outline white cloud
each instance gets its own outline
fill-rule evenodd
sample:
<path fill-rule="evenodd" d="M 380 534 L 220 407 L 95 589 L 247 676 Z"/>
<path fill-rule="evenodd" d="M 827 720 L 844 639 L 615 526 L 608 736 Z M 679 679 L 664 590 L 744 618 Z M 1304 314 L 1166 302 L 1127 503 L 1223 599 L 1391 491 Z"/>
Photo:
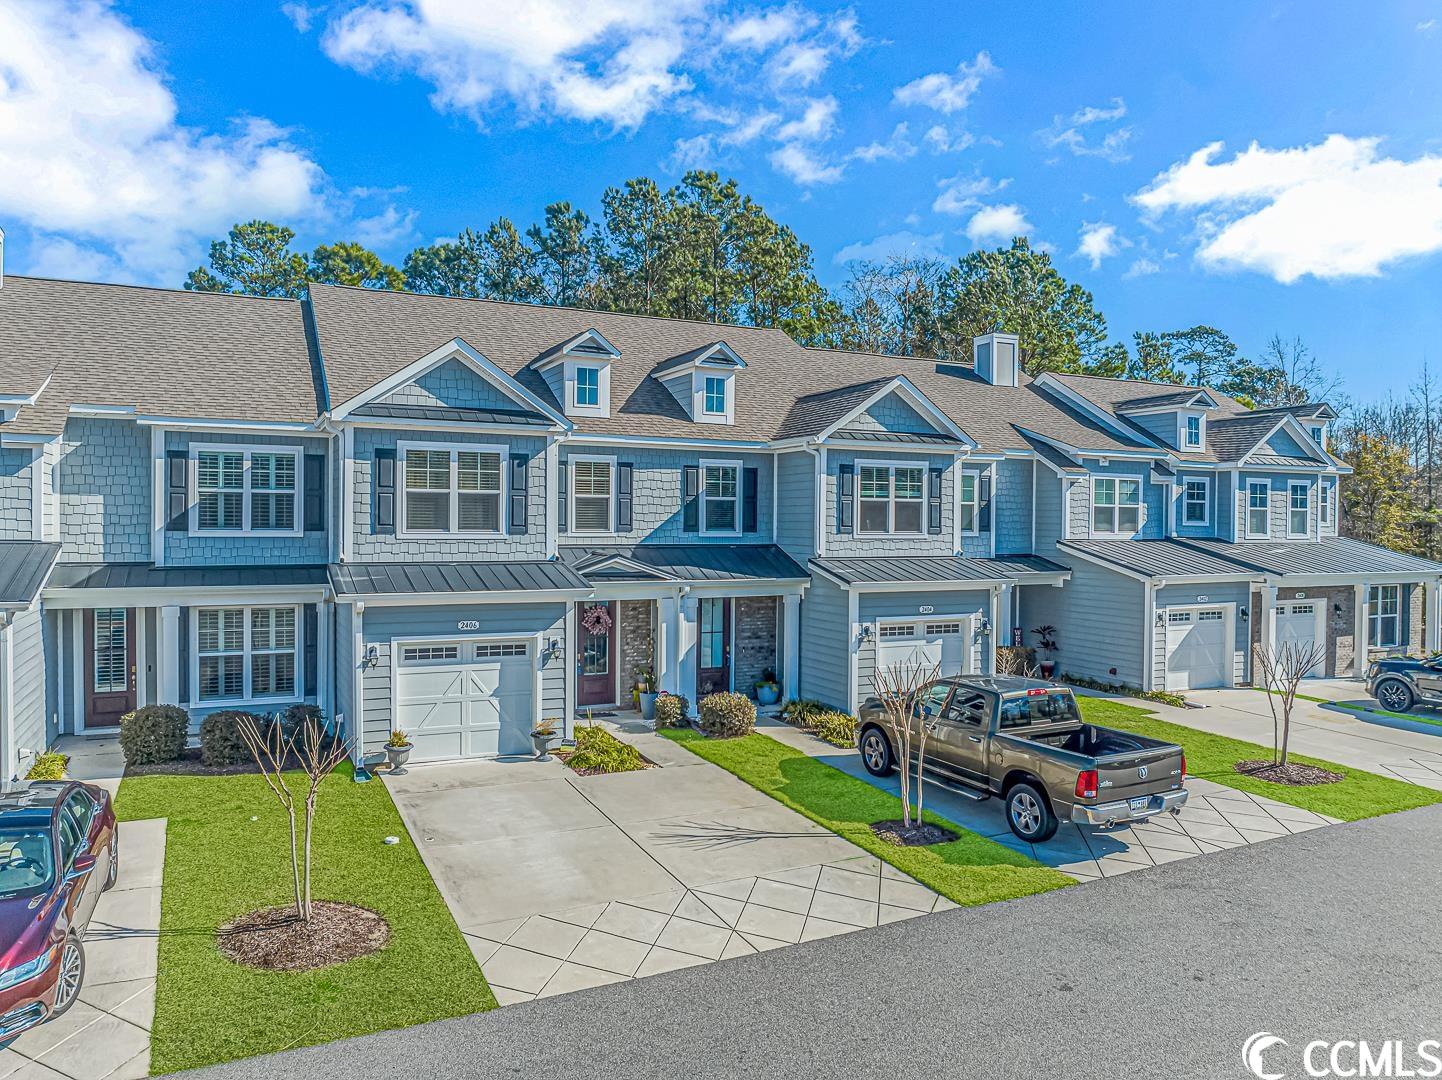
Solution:
<path fill-rule="evenodd" d="M 802 115 L 782 125 L 776 132 L 777 139 L 784 142 L 825 139 L 832 134 L 839 105 L 834 97 L 828 97 L 808 100 Z"/>
<path fill-rule="evenodd" d="M 903 122 L 896 125 L 888 139 L 883 142 L 879 141 L 857 147 L 849 154 L 848 158 L 871 163 L 881 160 L 906 160 L 916 155 L 917 147 L 909 139 L 909 126 Z"/>
<path fill-rule="evenodd" d="M 969 133 L 964 131 L 953 134 L 945 126 L 938 124 L 929 128 L 923 136 L 923 141 L 932 154 L 941 154 L 962 150 L 972 145 L 977 140 Z"/>
<path fill-rule="evenodd" d="M 941 233 L 921 234 L 906 230 L 880 236 L 869 241 L 852 243 L 840 249 L 833 258 L 833 262 L 839 265 L 854 261 L 882 261 L 893 256 L 905 258 L 940 258 L 943 254 L 943 238 Z"/>
<path fill-rule="evenodd" d="M 939 193 L 932 205 L 933 212 L 955 215 L 961 215 L 978 208 L 981 197 L 992 194 L 1006 187 L 1010 182 L 1009 178 L 997 182 L 982 176 L 965 177 L 958 175 L 938 181 Z"/>
<path fill-rule="evenodd" d="M 740 49 L 756 53 L 770 53 L 766 68 L 768 82 L 775 88 L 810 86 L 819 80 L 835 59 L 852 56 L 863 43 L 855 15 L 847 10 L 824 18 L 795 4 L 787 4 L 783 7 L 746 14 L 728 24 L 720 34 L 721 44 L 731 50 Z M 726 63 L 724 55 L 719 62 Z"/>
<path fill-rule="evenodd" d="M 986 51 L 981 51 L 970 64 L 964 61 L 960 63 L 955 73 L 942 72 L 925 75 L 893 90 L 893 102 L 903 106 L 924 106 L 948 115 L 966 108 L 981 85 L 984 79 L 999 72 Z"/>
<path fill-rule="evenodd" d="M 1438 20 L 1434 18 L 1417 23 L 1416 30 L 1422 33 L 1429 33 L 1436 29 L 1438 25 Z"/>
<path fill-rule="evenodd" d="M 413 236 L 418 212 L 414 209 L 402 211 L 393 204 L 388 204 L 377 213 L 355 219 L 348 228 L 349 236 L 355 241 L 373 249 L 384 246 Z"/>
<path fill-rule="evenodd" d="M 768 158 L 774 167 L 803 187 L 840 181 L 843 171 L 842 167 L 828 162 L 812 148 L 801 143 L 786 143 L 774 150 Z"/>
<path fill-rule="evenodd" d="M 1123 275 L 1124 280 L 1138 277 L 1151 275 L 1160 272 L 1161 266 L 1154 260 L 1148 257 L 1143 256 L 1134 260 L 1128 269 Z"/>
<path fill-rule="evenodd" d="M 1287 284 L 1309 274 L 1322 279 L 1377 275 L 1398 259 L 1442 251 L 1442 157 L 1424 155 L 1410 161 L 1378 156 L 1379 138 L 1332 135 L 1320 144 L 1274 150 L 1254 143 L 1227 162 L 1214 162 L 1223 149 L 1220 142 L 1209 144 L 1161 174 L 1132 200 L 1153 216 L 1169 210 L 1194 212 L 1199 241 L 1197 257 L 1205 267 L 1254 269 Z"/>
<path fill-rule="evenodd" d="M 731 22 L 722 34 L 722 39 L 727 45 L 758 51 L 768 50 L 793 39 L 813 24 L 814 16 L 793 4 L 788 4 L 783 7 L 745 15 Z"/>
<path fill-rule="evenodd" d="M 1093 270 L 1098 269 L 1104 259 L 1117 255 L 1124 247 L 1129 246 L 1127 241 L 1118 234 L 1117 228 L 1113 225 L 1100 222 L 1089 222 L 1083 224 L 1080 230 L 1080 239 L 1076 254 L 1089 260 Z"/>
<path fill-rule="evenodd" d="M 303 34 L 308 32 L 314 23 L 320 10 L 302 2 L 288 2 L 281 4 L 281 11 L 292 23 L 298 32 Z"/>
<path fill-rule="evenodd" d="M 1056 115 L 1051 126 L 1037 133 L 1045 145 L 1051 148 L 1063 147 L 1076 156 L 1090 156 L 1113 162 L 1124 162 L 1130 159 L 1129 147 L 1132 131 L 1131 127 L 1117 127 L 1105 132 L 1099 140 L 1090 139 L 1086 129 L 1119 121 L 1128 114 L 1124 99 L 1115 97 L 1109 106 L 1086 106 L 1076 111 L 1068 118 Z"/>
<path fill-rule="evenodd" d="M 224 135 L 178 125 L 177 104 L 154 57 L 151 44 L 107 4 L 25 0 L 0 0 L 0 215 L 25 223 L 39 234 L 32 251 L 36 267 L 52 270 L 64 265 L 85 274 L 174 283 L 195 261 L 199 239 L 220 234 L 236 221 L 256 217 L 296 220 L 315 216 L 324 204 L 324 176 L 320 167 L 281 130 L 263 119 L 245 119 Z"/>
<path fill-rule="evenodd" d="M 1029 235 L 1033 226 L 1026 220 L 1023 209 L 1015 203 L 981 207 L 969 220 L 963 233 L 977 246 L 991 242 L 1006 242 L 1016 236 Z"/>

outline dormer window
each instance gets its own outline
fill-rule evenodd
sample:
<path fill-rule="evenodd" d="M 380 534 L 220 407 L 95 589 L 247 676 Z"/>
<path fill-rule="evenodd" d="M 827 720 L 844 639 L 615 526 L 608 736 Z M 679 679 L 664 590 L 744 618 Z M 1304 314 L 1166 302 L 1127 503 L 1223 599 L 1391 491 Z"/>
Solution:
<path fill-rule="evenodd" d="M 727 392 L 727 379 L 723 376 L 707 375 L 704 380 L 703 403 L 703 411 L 707 414 L 713 416 L 724 416 L 727 411 L 726 404 Z"/>
<path fill-rule="evenodd" d="M 1310 427 L 1310 435 L 1319 448 L 1326 449 L 1326 430 L 1325 425 L 1314 425 Z"/>
<path fill-rule="evenodd" d="M 679 402 L 693 421 L 708 424 L 733 424 L 737 373 L 747 368 L 745 362 L 727 344 L 718 341 L 696 348 L 667 360 L 652 369 L 651 376 L 659 381 Z"/>
<path fill-rule="evenodd" d="M 567 416 L 610 417 L 610 377 L 612 363 L 622 355 L 598 330 L 590 329 L 546 351 L 532 363 L 532 369 L 540 373 L 557 399 L 564 403 L 564 411 Z"/>
<path fill-rule="evenodd" d="M 599 367 L 578 365 L 575 370 L 574 393 L 574 405 L 580 408 L 595 408 L 600 405 L 601 373 Z"/>
<path fill-rule="evenodd" d="M 1189 449 L 1200 449 L 1202 445 L 1202 417 L 1198 415 L 1186 415 L 1185 420 L 1185 446 Z"/>

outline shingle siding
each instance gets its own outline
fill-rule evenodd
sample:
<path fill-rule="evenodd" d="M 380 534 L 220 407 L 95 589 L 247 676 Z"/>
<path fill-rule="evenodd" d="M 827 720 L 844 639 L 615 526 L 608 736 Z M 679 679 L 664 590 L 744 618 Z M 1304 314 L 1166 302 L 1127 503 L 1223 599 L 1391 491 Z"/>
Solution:
<path fill-rule="evenodd" d="M 1092 518 L 1093 478 L 1100 477 L 1140 478 L 1142 482 L 1143 521 L 1136 538 L 1153 539 L 1163 537 L 1165 526 L 1164 486 L 1150 482 L 1148 463 L 1132 461 L 1123 462 L 1113 461 L 1104 466 L 1094 461 L 1088 461 L 1089 476 L 1072 487 L 1070 499 L 1070 537 L 1074 539 L 1096 538 Z"/>
<path fill-rule="evenodd" d="M 1243 470 L 1233 501 L 1238 525 L 1236 540 L 1241 543 L 1250 540 L 1281 540 L 1314 539 L 1317 535 L 1317 519 L 1319 511 L 1319 494 L 1316 476 L 1289 474 L 1270 474 L 1262 470 Z M 1252 481 L 1266 481 L 1269 486 L 1269 531 L 1266 538 L 1247 536 L 1247 509 L 1248 487 Z M 1290 485 L 1294 481 L 1305 481 L 1310 489 L 1307 533 L 1303 537 L 1289 536 L 1287 531 L 1289 507 Z"/>
<path fill-rule="evenodd" d="M 490 409 L 516 409 L 521 407 L 516 400 L 504 394 L 490 382 L 455 358 L 432 369 L 413 381 L 378 399 L 378 404 Z"/>
<path fill-rule="evenodd" d="M 997 553 L 1003 554 L 1032 553 L 1032 510 L 1033 486 L 1036 481 L 1053 475 L 1043 467 L 1036 466 L 1029 460 L 1006 459 L 999 463 L 994 487 L 992 520 L 997 531 Z"/>
<path fill-rule="evenodd" d="M 876 402 L 847 425 L 845 429 L 863 431 L 881 431 L 895 433 L 935 433 L 938 429 L 933 422 L 925 418 L 910 405 L 893 392 Z"/>
<path fill-rule="evenodd" d="M 950 455 L 840 451 L 828 450 L 825 483 L 825 503 L 823 525 L 826 532 L 826 556 L 840 558 L 873 555 L 903 556 L 954 555 L 953 525 L 955 510 L 953 479 L 954 458 Z M 942 493 L 942 528 L 940 534 L 904 537 L 865 535 L 859 532 L 861 515 L 860 486 L 860 466 L 856 468 L 854 531 L 846 534 L 839 531 L 836 506 L 838 469 L 841 464 L 855 465 L 858 461 L 922 465 L 925 469 L 940 468 L 944 470 Z M 926 509 L 923 501 L 923 529 Z"/>
<path fill-rule="evenodd" d="M 65 426 L 57 479 L 62 561 L 149 561 L 151 557 L 151 504 L 150 431 L 128 420 L 73 418 Z"/>
<path fill-rule="evenodd" d="M 30 446 L 0 447 L 0 539 L 30 540 L 34 538 L 33 525 L 33 480 L 34 456 Z"/>
<path fill-rule="evenodd" d="M 847 692 L 850 664 L 851 632 L 846 591 L 826 578 L 814 577 L 801 603 L 801 632 L 800 697 L 821 701 L 833 707 L 846 709 L 848 704 Z"/>

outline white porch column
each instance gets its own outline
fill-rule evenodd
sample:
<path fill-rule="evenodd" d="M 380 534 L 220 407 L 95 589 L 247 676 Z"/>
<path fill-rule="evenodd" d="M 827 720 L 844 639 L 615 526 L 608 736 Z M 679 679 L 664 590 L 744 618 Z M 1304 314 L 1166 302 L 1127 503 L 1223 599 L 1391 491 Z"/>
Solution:
<path fill-rule="evenodd" d="M 1353 676 L 1360 679 L 1365 677 L 1368 660 L 1368 647 L 1367 642 L 1368 632 L 1367 609 L 1368 583 L 1359 583 L 1354 588 L 1354 647 Z"/>
<path fill-rule="evenodd" d="M 158 683 L 160 704 L 180 705 L 180 606 L 168 604 L 160 609 L 161 619 L 159 636 Z"/>
<path fill-rule="evenodd" d="M 800 622 L 799 613 L 800 596 L 794 593 L 783 596 L 782 683 L 783 699 L 800 697 L 799 676 Z"/>
<path fill-rule="evenodd" d="M 1435 654 L 1442 650 L 1442 577 L 1426 584 L 1424 624 L 1425 634 L 1425 647 L 1429 654 Z"/>
<path fill-rule="evenodd" d="M 1275 632 L 1275 613 L 1278 591 L 1278 587 L 1274 585 L 1265 585 L 1260 589 L 1261 603 L 1260 608 L 1259 647 L 1265 652 L 1273 647 Z"/>
<path fill-rule="evenodd" d="M 698 597 L 688 591 L 679 598 L 679 615 L 676 625 L 676 640 L 675 645 L 677 692 L 691 699 L 695 697 L 698 679 L 697 660 Z M 697 703 L 692 699 L 691 703 L 694 714 Z"/>
<path fill-rule="evenodd" d="M 328 598 L 318 604 L 317 632 L 318 636 L 316 653 L 317 659 L 317 706 L 323 716 L 332 721 L 331 707 L 334 671 L 331 659 L 334 635 L 334 603 Z"/>
<path fill-rule="evenodd" d="M 995 636 L 997 646 L 1010 646 L 1012 642 L 1012 635 L 1015 624 L 1015 591 L 1016 587 L 1013 583 L 1007 582 L 1000 587 L 1000 602 L 999 621 L 994 624 L 996 628 Z"/>
<path fill-rule="evenodd" d="M 675 648 L 679 618 L 679 604 L 676 595 L 661 596 L 657 602 L 656 670 L 658 688 L 669 694 L 679 693 L 679 685 L 676 678 L 676 659 Z"/>
<path fill-rule="evenodd" d="M 990 633 L 983 645 L 982 663 L 984 672 L 989 675 L 994 675 L 996 671 L 995 651 L 997 647 L 1003 618 L 1002 586 L 992 586 L 990 590 L 988 618 Z"/>
<path fill-rule="evenodd" d="M 148 671 L 151 661 L 148 655 L 148 634 L 149 608 L 138 608 L 134 611 L 136 616 L 135 651 L 135 675 L 134 679 L 137 709 L 150 704 L 148 689 Z"/>

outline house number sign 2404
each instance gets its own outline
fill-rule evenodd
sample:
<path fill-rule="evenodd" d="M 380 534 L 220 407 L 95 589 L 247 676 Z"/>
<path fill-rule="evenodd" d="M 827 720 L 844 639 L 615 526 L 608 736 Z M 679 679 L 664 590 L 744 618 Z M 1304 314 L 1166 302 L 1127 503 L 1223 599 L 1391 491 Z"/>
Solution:
<path fill-rule="evenodd" d="M 480 622 L 477 620 L 459 620 L 457 623 L 457 629 L 460 631 L 475 631 L 480 629 Z"/>
<path fill-rule="evenodd" d="M 934 613 L 934 606 L 930 605 L 920 605 L 918 609 L 919 614 L 926 615 Z"/>

